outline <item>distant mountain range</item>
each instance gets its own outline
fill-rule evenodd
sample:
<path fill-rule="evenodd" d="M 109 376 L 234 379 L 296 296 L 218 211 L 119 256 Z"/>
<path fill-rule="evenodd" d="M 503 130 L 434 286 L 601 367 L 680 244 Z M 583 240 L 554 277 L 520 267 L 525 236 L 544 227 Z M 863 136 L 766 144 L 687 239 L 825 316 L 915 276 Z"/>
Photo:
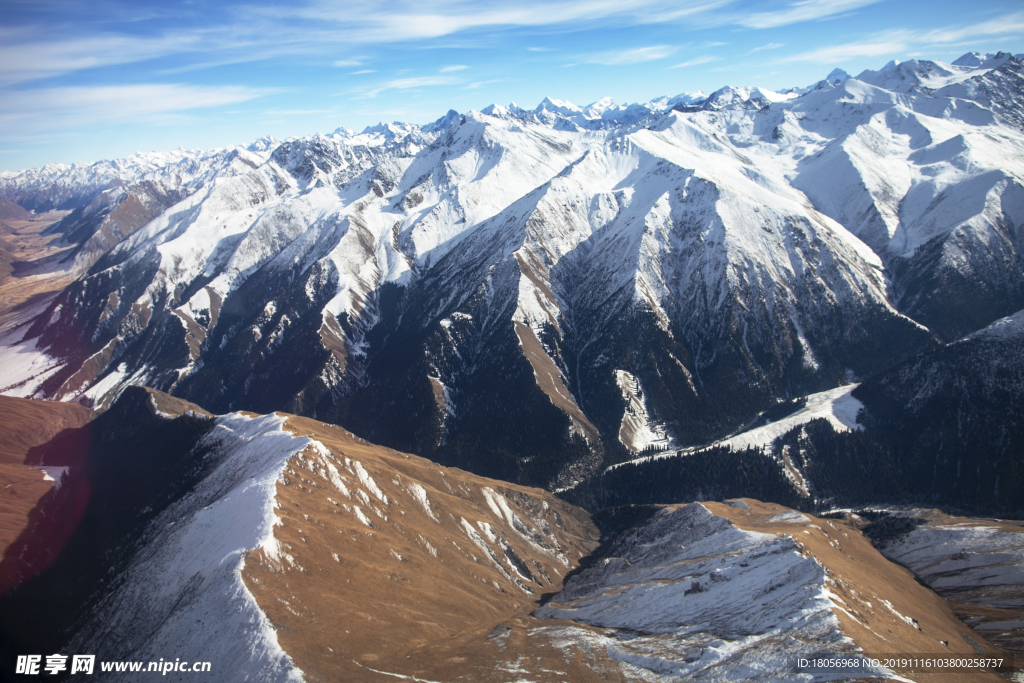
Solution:
<path fill-rule="evenodd" d="M 727 447 L 722 440 L 792 413 L 804 397 L 863 382 L 852 396 L 864 404 L 866 434 L 896 429 L 932 380 L 909 369 L 931 367 L 951 380 L 968 372 L 986 387 L 991 366 L 959 364 L 981 342 L 959 340 L 1024 307 L 1024 61 L 1012 54 L 969 54 L 951 64 L 914 59 L 851 77 L 838 70 L 813 86 L 782 92 L 733 87 L 621 107 L 607 98 L 584 108 L 549 98 L 530 111 L 514 105 L 446 115 L 430 125 L 392 124 L 212 151 L 141 154 L 125 160 L 0 174 L 0 197 L 29 211 L 71 211 L 48 230 L 64 249 L 49 267 L 77 278 L 55 296 L 33 298 L 5 321 L 0 344 L 0 392 L 107 407 L 127 386 L 145 384 L 218 412 L 283 410 L 341 425 L 363 438 L 487 476 L 561 491 L 598 482 L 607 467 L 653 455 Z M 768 442 L 756 448 L 764 466 L 791 483 L 804 466 Z M 808 476 L 812 485 L 793 484 L 794 503 L 843 497 Z M 932 418 L 949 425 L 951 402 L 941 400 Z M 1020 442 L 1008 436 L 999 448 L 1020 461 Z M 977 423 L 958 421 L 960 439 Z M 829 434 L 851 427 L 833 420 Z"/>

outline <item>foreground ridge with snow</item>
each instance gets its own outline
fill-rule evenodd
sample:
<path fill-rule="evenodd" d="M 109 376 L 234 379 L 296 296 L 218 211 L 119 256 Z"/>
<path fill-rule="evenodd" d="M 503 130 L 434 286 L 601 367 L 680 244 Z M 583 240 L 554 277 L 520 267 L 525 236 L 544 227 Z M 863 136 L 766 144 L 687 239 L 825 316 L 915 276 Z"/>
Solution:
<path fill-rule="evenodd" d="M 41 169 L 0 176 L 0 196 L 33 209 L 73 209 L 50 230 L 65 248 L 56 263 L 78 279 L 54 297 L 37 297 L 2 322 L 0 392 L 106 406 L 128 385 L 149 385 L 221 412 L 285 410 L 341 424 L 368 439 L 490 476 L 553 488 L 566 488 L 652 449 L 692 447 L 726 439 L 778 401 L 848 385 L 1024 308 L 1024 63 L 1003 52 L 944 63 L 914 60 L 851 77 L 838 71 L 811 87 L 776 94 L 759 88 L 733 88 L 621 107 L 605 99 L 584 108 L 548 98 L 532 111 L 513 105 L 448 115 L 429 125 L 392 124 L 216 151 L 138 155 L 126 161 Z"/>
<path fill-rule="evenodd" d="M 724 680 L 832 680 L 849 675 L 797 670 L 793 657 L 824 652 L 994 654 L 998 650 L 957 620 L 949 604 L 871 546 L 868 537 L 904 558 L 919 555 L 920 541 L 895 538 L 881 521 L 867 527 L 857 514 L 827 520 L 754 499 L 609 509 L 593 517 L 547 492 L 485 478 L 371 444 L 336 426 L 284 413 L 211 415 L 200 407 L 153 390 L 133 387 L 93 421 L 62 433 L 33 454 L 37 466 L 66 468 L 61 486 L 50 489 L 0 570 L 5 582 L 18 567 L 17 586 L 0 594 L 0 656 L 27 651 L 96 653 L 98 661 L 154 662 L 170 656 L 212 662 L 211 680 L 460 681 L 481 683 Z M 955 575 L 955 585 L 984 583 L 983 568 L 1000 567 L 1004 600 L 1024 582 L 1011 561 L 1020 548 L 1018 532 L 1009 545 L 987 536 L 969 552 L 1000 549 Z M 872 676 L 905 680 L 905 672 L 875 668 Z M 957 520 L 957 530 L 985 528 L 984 520 Z M 195 673 L 171 671 L 167 680 L 192 680 Z M 906 562 L 927 582 L 934 571 Z M 61 608 L 44 609 L 57 593 Z M 971 680 L 1002 680 L 981 672 Z M 127 671 L 109 680 L 135 680 Z"/>
<path fill-rule="evenodd" d="M 278 644 L 278 634 L 243 583 L 241 574 L 248 549 L 261 547 L 275 556 L 280 554 L 273 534 L 275 485 L 288 458 L 308 444 L 308 439 L 294 438 L 283 430 L 284 419 L 275 415 L 254 417 L 233 414 L 215 418 L 216 426 L 196 448 L 214 450 L 221 462 L 193 489 L 152 521 L 146 544 L 119 578 L 118 588 L 103 598 L 89 620 L 68 645 L 71 651 L 101 653 L 105 660 L 157 661 L 171 652 L 211 652 L 206 661 L 216 661 L 219 670 L 257 674 L 250 679 L 264 681 L 303 681 L 302 673 Z M 130 674 L 110 680 L 134 680 Z"/>
<path fill-rule="evenodd" d="M 781 506 L 747 499 L 662 507 L 648 521 L 615 537 L 590 566 L 569 579 L 564 590 L 534 614 L 546 619 L 568 619 L 608 629 L 602 633 L 577 632 L 576 637 L 602 645 L 630 677 L 646 681 L 833 680 L 850 674 L 799 671 L 795 659 L 826 651 L 832 656 L 854 657 L 857 652 L 914 651 L 945 651 L 967 655 L 978 654 L 979 640 L 954 617 L 945 601 L 916 583 L 913 575 L 885 560 L 849 522 L 820 519 Z M 906 680 L 899 671 L 867 668 L 859 676 Z M 570 642 L 571 627 L 561 636 Z"/>
<path fill-rule="evenodd" d="M 954 517 L 932 509 L 871 510 L 877 519 L 868 530 L 875 544 L 886 557 L 907 567 L 926 585 L 948 600 L 959 618 L 986 639 L 1007 650 L 1024 651 L 1024 523 L 1011 521 Z"/>
<path fill-rule="evenodd" d="M 0 655 L 22 647 L 94 653 L 99 661 L 157 661 L 171 653 L 211 662 L 217 681 L 367 680 L 366 667 L 417 668 L 438 660 L 437 650 L 467 651 L 479 660 L 496 619 L 523 620 L 542 592 L 559 589 L 562 579 L 596 544 L 597 533 L 586 514 L 543 491 L 486 479 L 367 443 L 338 427 L 291 415 L 209 414 L 196 406 L 152 390 L 133 388 L 91 424 L 64 434 L 41 451 L 42 466 L 68 469 L 62 484 L 45 495 L 28 528 L 0 567 L 5 589 L 0 596 Z M 24 624 L 23 610 L 34 611 L 57 590 L 66 606 Z M 68 439 L 89 443 L 82 457 L 67 461 Z M 165 446 L 140 454 L 138 445 L 152 440 Z M 194 674 L 171 672 L 169 680 L 185 680 Z M 110 680 L 134 680 L 127 672 Z M 117 489 L 123 490 L 116 503 L 109 499 Z"/>

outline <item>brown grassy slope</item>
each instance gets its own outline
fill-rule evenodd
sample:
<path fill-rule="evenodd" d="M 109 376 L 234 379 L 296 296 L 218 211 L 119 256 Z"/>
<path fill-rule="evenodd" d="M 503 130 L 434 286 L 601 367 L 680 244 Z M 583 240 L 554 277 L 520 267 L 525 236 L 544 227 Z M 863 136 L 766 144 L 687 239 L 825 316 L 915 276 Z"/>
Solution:
<path fill-rule="evenodd" d="M 8 200 L 0 198 L 0 220 L 31 220 L 32 214 L 24 209 L 20 206 Z"/>
<path fill-rule="evenodd" d="M 281 645 L 310 681 L 358 681 L 393 680 L 393 674 L 449 681 L 507 680 L 517 666 L 530 673 L 530 680 L 622 681 L 605 656 L 590 657 L 574 650 L 561 650 L 530 630 L 530 626 L 552 626 L 529 617 L 543 593 L 559 591 L 564 575 L 595 547 L 598 534 L 587 514 L 544 491 L 498 482 L 364 442 L 341 429 L 308 419 L 289 416 L 285 427 L 296 434 L 311 436 L 331 450 L 328 457 L 311 448 L 291 459 L 277 491 L 278 514 L 283 523 L 274 530 L 286 558 L 276 561 L 261 551 L 249 554 L 243 573 L 246 584 L 277 629 Z M 387 499 L 387 505 L 360 484 L 357 470 L 345 460 L 359 461 Z M 463 520 L 472 527 L 505 569 L 499 569 L 485 550 L 468 536 Z M 350 494 L 346 496 L 333 482 L 329 464 L 334 466 Z M 422 487 L 429 502 L 429 513 L 413 494 L 414 484 Z M 525 568 L 519 577 L 507 559 L 512 553 Z M 484 488 L 493 491 L 496 510 L 488 502 Z M 365 525 L 355 512 L 356 505 L 373 527 Z M 512 525 L 503 505 L 519 519 Z M 511 553 L 507 556 L 499 538 L 504 538 Z"/>
<path fill-rule="evenodd" d="M 53 482 L 44 480 L 42 471 L 24 464 L 29 449 L 47 442 L 63 430 L 80 427 L 92 420 L 95 414 L 86 407 L 75 404 L 40 401 L 0 396 L 0 557 L 26 527 L 29 514 L 46 492 L 53 486 Z"/>
<path fill-rule="evenodd" d="M 192 412 L 204 416 L 211 417 L 212 413 L 193 403 L 170 395 L 166 393 L 147 387 L 140 387 L 150 394 L 154 405 L 158 411 L 173 417 L 178 417 L 188 412 Z"/>
<path fill-rule="evenodd" d="M 245 583 L 277 630 L 279 642 L 310 681 L 386 681 L 397 676 L 436 681 L 498 682 L 520 678 L 536 681 L 624 681 L 631 675 L 583 632 L 605 633 L 603 629 L 531 617 L 544 593 L 558 592 L 566 575 L 595 544 L 596 531 L 585 513 L 541 491 L 490 480 L 367 443 L 340 428 L 288 415 L 286 429 L 322 442 L 329 454 L 311 446 L 290 460 L 277 489 L 279 557 L 261 550 L 249 554 L 243 572 Z M 845 633 L 866 652 L 882 654 L 955 654 L 998 653 L 1000 649 L 980 639 L 958 619 L 947 602 L 917 582 L 910 571 L 885 559 L 852 523 L 800 515 L 784 507 L 747 499 L 747 509 L 712 502 L 704 505 L 744 529 L 790 536 L 826 569 L 835 612 Z M 915 673 L 910 678 L 923 681 L 1002 680 L 993 674 Z M 372 487 L 361 481 L 355 463 L 360 462 L 388 502 L 372 494 Z M 530 576 L 517 575 L 506 558 L 500 537 Z M 503 504 L 520 520 L 519 530 L 550 546 L 546 551 L 516 531 Z M 422 486 L 429 501 L 429 511 L 413 496 L 414 485 Z M 466 533 L 467 523 L 494 555 L 494 559 Z M 551 550 L 556 544 L 568 562 L 562 564 Z M 498 495 L 493 509 L 484 491 Z"/>
<path fill-rule="evenodd" d="M 12 275 L 14 258 L 11 253 L 11 248 L 4 236 L 0 233 L 0 283 L 4 282 Z"/>

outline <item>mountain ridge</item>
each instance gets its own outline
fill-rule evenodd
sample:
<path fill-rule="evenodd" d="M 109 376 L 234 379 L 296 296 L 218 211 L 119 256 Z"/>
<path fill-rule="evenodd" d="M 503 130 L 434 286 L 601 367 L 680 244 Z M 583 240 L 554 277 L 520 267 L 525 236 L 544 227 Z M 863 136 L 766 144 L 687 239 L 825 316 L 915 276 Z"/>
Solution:
<path fill-rule="evenodd" d="M 0 195 L 43 206 L 85 202 L 53 229 L 71 248 L 63 266 L 81 275 L 29 322 L 3 330 L 0 384 L 4 392 L 108 405 L 126 385 L 147 384 L 216 410 L 286 410 L 337 422 L 372 440 L 500 478 L 555 488 L 569 486 L 648 447 L 620 435 L 657 433 L 663 443 L 695 447 L 729 435 L 775 403 L 859 380 L 1024 307 L 1024 135 L 1014 120 L 1023 100 L 1019 59 L 1002 53 L 974 67 L 915 60 L 785 93 L 727 86 L 698 101 L 620 107 L 604 100 L 585 108 L 549 99 L 533 110 L 494 106 L 482 112 L 449 113 L 427 126 L 392 124 L 205 153 L 194 159 L 172 153 L 163 172 L 151 156 L 107 165 L 90 181 L 79 166 L 50 200 L 36 173 L 19 186 L 9 173 L 0 179 Z M 92 196 L 121 169 L 134 176 Z"/>

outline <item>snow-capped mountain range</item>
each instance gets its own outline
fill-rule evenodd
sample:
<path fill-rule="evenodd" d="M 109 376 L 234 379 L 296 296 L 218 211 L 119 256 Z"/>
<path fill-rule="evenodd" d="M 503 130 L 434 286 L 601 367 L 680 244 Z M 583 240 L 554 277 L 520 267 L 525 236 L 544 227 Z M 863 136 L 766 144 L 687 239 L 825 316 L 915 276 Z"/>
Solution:
<path fill-rule="evenodd" d="M 1024 68 L 1019 56 L 969 54 L 950 64 L 915 59 L 851 77 L 838 70 L 813 86 L 780 93 L 737 87 L 625 106 L 603 99 L 584 108 L 549 98 L 530 111 L 514 105 L 446 115 L 430 125 L 394 124 L 207 152 L 146 153 L 121 161 L 0 174 L 0 197 L 32 210 L 74 209 L 50 230 L 68 246 L 58 266 L 81 277 L 53 298 L 35 301 L 31 320 L 4 328 L 0 353 L 0 392 L 106 406 L 125 386 L 144 383 L 218 411 L 283 409 L 343 425 L 363 437 L 493 477 L 555 487 L 569 485 L 646 449 L 698 445 L 727 436 L 778 400 L 836 388 L 891 366 L 913 353 L 962 337 L 1024 307 Z"/>

